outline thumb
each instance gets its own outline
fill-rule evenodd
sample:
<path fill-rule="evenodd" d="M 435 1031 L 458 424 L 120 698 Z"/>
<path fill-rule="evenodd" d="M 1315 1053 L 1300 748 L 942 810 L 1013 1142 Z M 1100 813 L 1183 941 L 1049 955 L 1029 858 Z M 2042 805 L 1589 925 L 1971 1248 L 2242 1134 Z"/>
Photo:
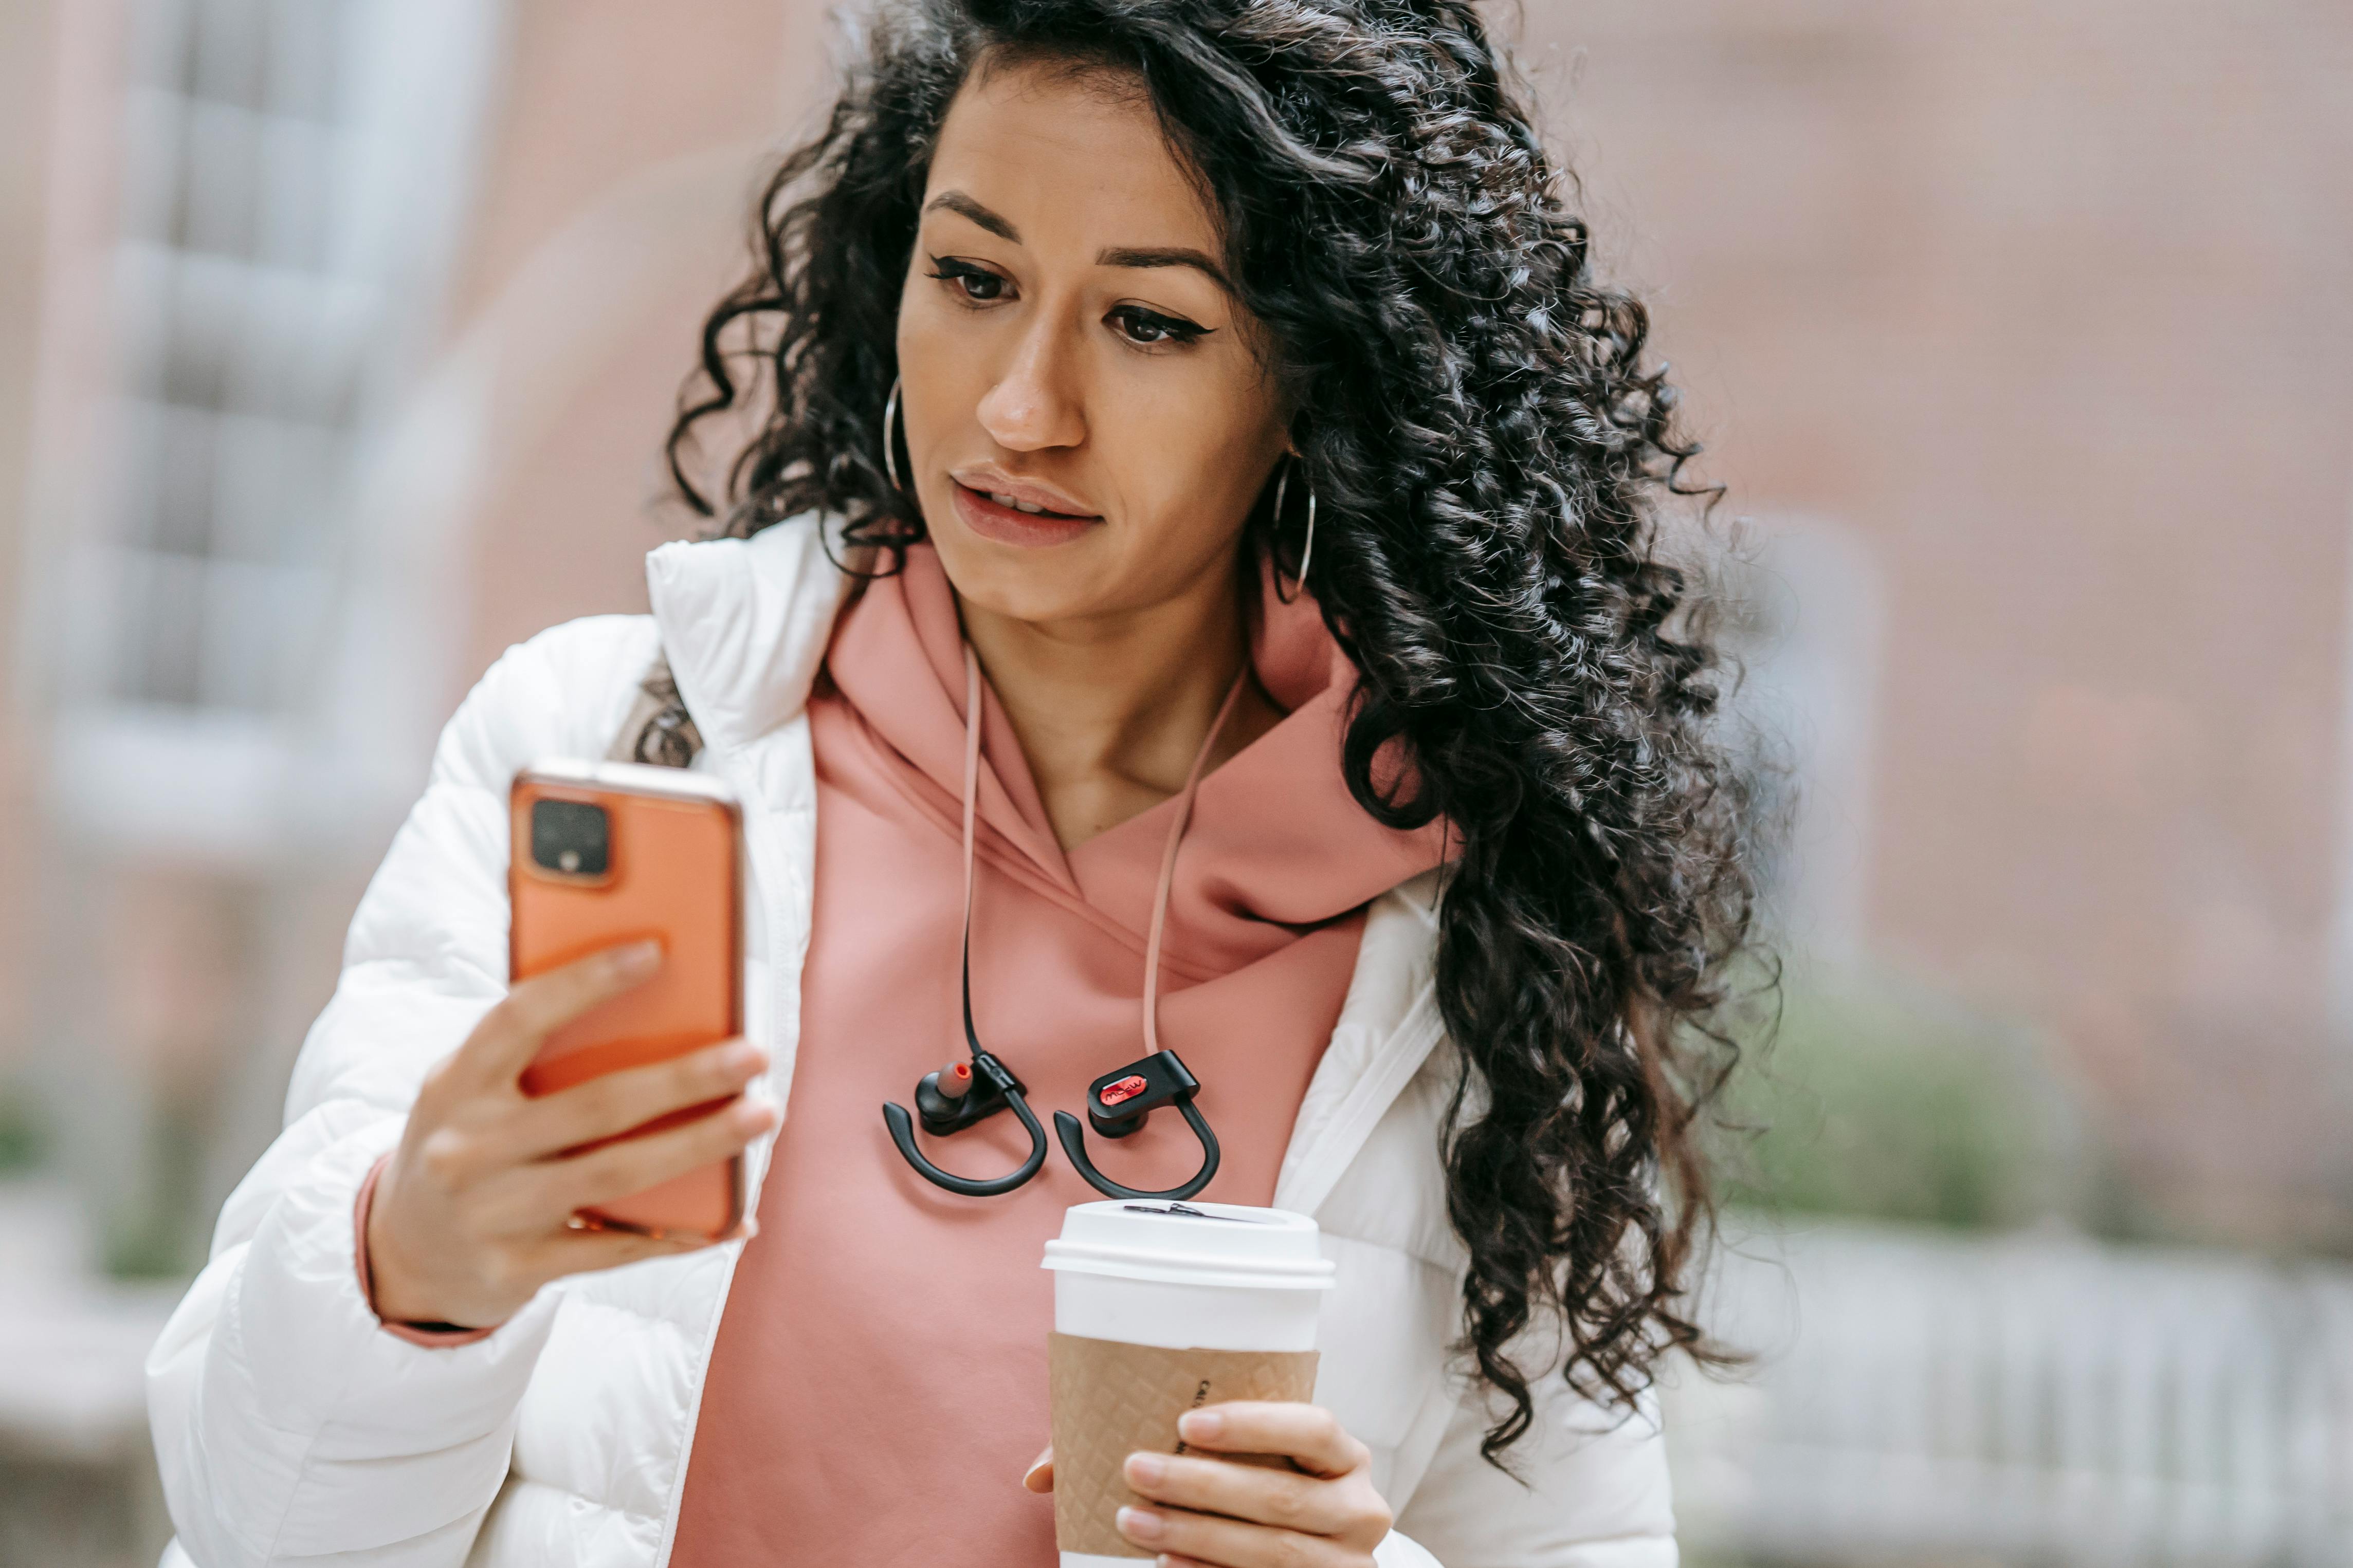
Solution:
<path fill-rule="evenodd" d="M 1052 1492 L 1054 1486 L 1054 1476 L 1052 1450 L 1050 1446 L 1039 1454 L 1022 1478 L 1022 1484 L 1026 1489 L 1038 1493 Z"/>

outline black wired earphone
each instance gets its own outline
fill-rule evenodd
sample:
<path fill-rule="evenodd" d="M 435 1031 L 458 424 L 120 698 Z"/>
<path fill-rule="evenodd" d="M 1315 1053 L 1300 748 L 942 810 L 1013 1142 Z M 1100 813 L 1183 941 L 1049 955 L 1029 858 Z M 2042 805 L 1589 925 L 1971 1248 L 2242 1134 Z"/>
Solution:
<path fill-rule="evenodd" d="M 1143 1005 L 1146 1055 L 1097 1078 L 1089 1087 L 1086 1125 L 1065 1110 L 1054 1112 L 1055 1131 L 1064 1151 L 1083 1179 L 1108 1197 L 1125 1200 L 1181 1200 L 1199 1193 L 1216 1174 L 1221 1158 L 1218 1141 L 1197 1103 L 1199 1084 L 1174 1051 L 1159 1046 L 1156 1022 L 1159 958 L 1176 857 L 1208 757 L 1240 691 L 1246 670 L 1227 695 L 1191 767 L 1165 847 L 1147 944 Z M 1013 1191 L 1035 1177 L 1049 1152 L 1044 1130 L 1028 1102 L 1026 1086 L 1001 1059 L 981 1047 L 975 1025 L 970 994 L 970 956 L 982 687 L 977 658 L 966 644 L 966 733 L 963 810 L 964 907 L 960 949 L 963 1023 L 968 1058 L 926 1075 L 916 1086 L 914 1115 L 894 1101 L 881 1107 L 891 1137 L 908 1164 L 934 1185 L 965 1196 L 991 1196 Z M 1155 1110 L 1176 1106 L 1202 1145 L 1204 1161 L 1192 1178 L 1163 1192 L 1130 1188 L 1100 1173 L 1088 1154 L 1084 1125 L 1109 1140 L 1127 1137 L 1142 1128 Z M 1030 1136 L 1032 1149 L 1018 1168 L 996 1179 L 970 1179 L 942 1169 L 922 1153 L 913 1133 L 916 1120 L 931 1136 L 949 1137 L 1010 1107 Z"/>

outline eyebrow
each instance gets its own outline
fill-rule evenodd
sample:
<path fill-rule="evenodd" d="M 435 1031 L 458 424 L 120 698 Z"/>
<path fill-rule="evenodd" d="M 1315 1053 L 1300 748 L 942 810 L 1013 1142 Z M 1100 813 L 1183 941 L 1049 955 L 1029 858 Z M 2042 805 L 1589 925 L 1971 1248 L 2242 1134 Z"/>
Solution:
<path fill-rule="evenodd" d="M 1188 267 L 1200 271 L 1229 294 L 1235 292 L 1220 268 L 1208 256 L 1199 250 L 1188 247 L 1108 247 L 1098 255 L 1097 265 L 1110 267 L 1142 268 Z"/>
<path fill-rule="evenodd" d="M 1115 247 L 1102 250 L 1095 260 L 1098 266 L 1128 268 L 1187 267 L 1198 270 L 1229 294 L 1234 290 L 1220 267 L 1206 253 L 1192 247 Z M 924 212 L 943 210 L 956 214 L 987 231 L 1017 245 L 1023 243 L 1018 228 L 1008 219 L 961 191 L 951 190 L 941 193 L 925 205 Z"/>
<path fill-rule="evenodd" d="M 926 205 L 923 211 L 946 210 L 963 216 L 984 229 L 1015 244 L 1023 243 L 1018 229 L 1011 222 L 962 192 L 951 190 L 937 195 Z"/>

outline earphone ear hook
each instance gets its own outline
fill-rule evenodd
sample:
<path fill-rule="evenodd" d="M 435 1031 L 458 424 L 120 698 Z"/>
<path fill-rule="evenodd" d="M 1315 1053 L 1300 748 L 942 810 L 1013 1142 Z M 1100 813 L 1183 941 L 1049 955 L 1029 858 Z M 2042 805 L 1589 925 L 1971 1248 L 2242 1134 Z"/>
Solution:
<path fill-rule="evenodd" d="M 1204 1163 L 1187 1182 L 1162 1192 L 1130 1188 L 1103 1174 L 1092 1163 L 1085 1146 L 1085 1130 L 1078 1117 L 1060 1110 L 1054 1114 L 1056 1131 L 1065 1152 L 1084 1179 L 1106 1197 L 1123 1200 L 1179 1200 L 1193 1196 L 1208 1185 L 1219 1170 L 1221 1155 L 1218 1141 L 1195 1102 L 1199 1085 L 1174 1052 L 1163 1049 L 1099 1078 L 1089 1088 L 1088 1118 L 1099 1133 L 1116 1140 L 1141 1129 L 1152 1110 L 1173 1105 L 1180 1111 L 1203 1148 Z"/>
<path fill-rule="evenodd" d="M 972 1104 L 956 1121 L 957 1126 L 968 1125 L 1009 1105 L 1029 1135 L 1032 1148 L 1024 1163 L 1005 1176 L 986 1180 L 969 1179 L 940 1168 L 923 1154 L 914 1141 L 913 1119 L 905 1107 L 886 1100 L 881 1110 L 893 1142 L 911 1167 L 935 1185 L 965 1196 L 985 1197 L 1013 1191 L 1033 1178 L 1042 1167 L 1050 1148 L 1043 1129 L 1028 1104 L 1024 1086 L 1003 1064 L 985 1051 L 975 1051 L 970 1063 L 976 1081 L 965 1096 Z M 919 1107 L 924 1103 L 923 1089 L 933 1087 L 929 1078 L 918 1091 Z"/>
<path fill-rule="evenodd" d="M 1026 1087 L 1008 1067 L 980 1046 L 973 1018 L 970 981 L 970 863 L 967 858 L 965 924 L 962 948 L 960 990 L 968 1061 L 926 1076 L 919 1084 L 914 1100 L 927 1131 L 936 1136 L 952 1135 L 1010 1106 L 1030 1137 L 1031 1150 L 1023 1163 L 1007 1175 L 990 1180 L 969 1179 L 940 1168 L 923 1154 L 914 1141 L 913 1121 L 905 1107 L 886 1100 L 881 1109 L 891 1138 L 909 1165 L 933 1184 L 965 1196 L 987 1197 L 1016 1190 L 1035 1176 L 1042 1167 L 1050 1148 L 1043 1129 L 1026 1100 Z M 969 858 L 971 840 L 972 772 L 976 765 L 976 752 L 969 752 L 967 761 L 965 844 Z M 950 1070 L 967 1081 L 959 1092 L 943 1092 L 941 1079 Z M 976 704 L 976 666 L 973 670 L 972 698 Z"/>
<path fill-rule="evenodd" d="M 1203 1146 L 1205 1160 L 1196 1174 L 1181 1184 L 1163 1191 L 1132 1189 L 1103 1175 L 1091 1162 L 1084 1144 L 1084 1133 L 1079 1119 L 1064 1110 L 1055 1112 L 1056 1130 L 1065 1152 L 1083 1178 L 1105 1197 L 1131 1201 L 1187 1199 L 1207 1187 L 1219 1167 L 1220 1152 L 1218 1142 L 1203 1117 L 1189 1100 L 1178 1107 Z"/>

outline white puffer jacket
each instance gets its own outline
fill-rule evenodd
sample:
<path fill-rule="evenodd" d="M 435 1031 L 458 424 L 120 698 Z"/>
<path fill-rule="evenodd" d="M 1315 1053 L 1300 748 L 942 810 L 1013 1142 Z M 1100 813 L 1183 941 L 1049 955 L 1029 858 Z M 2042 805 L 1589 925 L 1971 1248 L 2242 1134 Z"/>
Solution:
<path fill-rule="evenodd" d="M 746 992 L 749 1032 L 773 1053 L 768 1088 L 790 1115 L 802 963 L 810 941 L 815 789 L 805 702 L 846 584 L 807 520 L 739 541 L 664 545 L 648 562 L 653 615 L 571 622 L 509 651 L 468 698 L 442 736 L 428 784 L 358 908 L 337 993 L 310 1034 L 291 1079 L 283 1132 L 227 1203 L 204 1270 L 148 1361 L 152 1424 L 178 1536 L 165 1564 L 650 1568 L 668 1560 L 708 1357 L 739 1247 L 730 1246 L 557 1282 L 489 1339 L 460 1348 L 423 1348 L 380 1331 L 356 1288 L 352 1212 L 360 1178 L 396 1142 L 421 1079 L 506 989 L 509 780 L 533 758 L 605 755 L 659 647 L 706 743 L 699 763 L 740 793 L 751 868 Z M 1469 1568 L 1673 1568 L 1665 1458 L 1653 1418 L 1616 1419 L 1548 1382 L 1536 1434 L 1513 1451 L 1525 1488 L 1480 1460 L 1482 1402 L 1448 1370 L 1464 1255 L 1447 1221 L 1437 1148 L 1452 1070 L 1432 993 L 1433 881 L 1424 877 L 1376 901 L 1338 1026 L 1301 1105 L 1272 1201 L 1316 1217 L 1339 1276 L 1323 1310 L 1318 1397 L 1373 1449 L 1377 1483 L 1399 1516 L 1379 1562 Z M 995 1456 L 1010 1485 L 1027 1453 Z"/>

